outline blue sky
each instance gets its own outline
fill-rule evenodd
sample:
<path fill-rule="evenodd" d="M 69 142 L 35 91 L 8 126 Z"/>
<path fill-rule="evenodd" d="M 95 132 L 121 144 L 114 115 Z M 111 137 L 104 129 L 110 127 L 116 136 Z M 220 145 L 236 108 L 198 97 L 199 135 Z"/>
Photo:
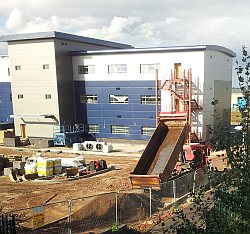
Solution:
<path fill-rule="evenodd" d="M 43 31 L 59 31 L 114 41 L 130 44 L 136 47 L 145 47 L 189 45 L 214 44 L 224 46 L 234 51 L 240 56 L 241 48 L 242 45 L 250 46 L 249 40 L 250 36 L 249 24 L 250 20 L 250 0 L 244 0 L 239 1 L 231 0 L 128 0 L 124 1 L 118 0 L 69 0 L 65 1 L 59 0 L 0 0 L 0 35 L 19 33 L 25 33 Z M 0 53 L 6 52 L 6 45 L 0 42 Z"/>

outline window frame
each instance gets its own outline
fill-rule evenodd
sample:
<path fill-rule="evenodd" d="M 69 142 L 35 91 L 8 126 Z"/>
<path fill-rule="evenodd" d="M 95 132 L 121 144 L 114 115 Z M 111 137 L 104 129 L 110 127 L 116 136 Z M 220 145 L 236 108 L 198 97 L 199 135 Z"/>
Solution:
<path fill-rule="evenodd" d="M 16 72 L 18 70 L 21 70 L 21 65 L 16 65 L 15 68 Z"/>
<path fill-rule="evenodd" d="M 109 97 L 109 103 L 112 104 L 128 104 L 128 95 L 118 95 L 110 94 Z M 119 101 L 118 99 L 123 97 L 124 99 L 124 101 Z M 117 101 L 114 100 L 116 99 Z"/>
<path fill-rule="evenodd" d="M 155 127 L 147 126 L 141 126 L 141 135 L 146 136 L 152 136 L 156 128 Z"/>
<path fill-rule="evenodd" d="M 23 99 L 24 97 L 24 95 L 22 94 L 17 94 L 17 98 L 19 99 Z"/>
<path fill-rule="evenodd" d="M 50 94 L 45 94 L 45 99 L 47 100 L 48 99 L 52 99 L 52 95 Z"/>
<path fill-rule="evenodd" d="M 159 71 L 160 67 L 160 63 L 151 63 L 149 64 L 140 64 L 140 73 L 143 74 L 150 74 L 155 73 L 155 70 L 158 69 Z"/>
<path fill-rule="evenodd" d="M 117 135 L 120 134 L 125 135 L 129 135 L 129 126 L 123 125 L 112 125 L 110 126 L 111 132 L 111 134 Z"/>
<path fill-rule="evenodd" d="M 144 105 L 155 105 L 156 103 L 156 96 L 154 95 L 141 95 L 141 104 Z M 161 102 L 161 98 L 162 97 L 158 96 L 158 106 Z M 151 98 L 154 98 L 154 101 L 147 100 Z"/>
<path fill-rule="evenodd" d="M 78 74 L 94 74 L 95 72 L 95 65 L 78 65 Z"/>
<path fill-rule="evenodd" d="M 80 97 L 80 103 L 85 104 L 97 104 L 98 102 L 98 95 L 96 94 L 81 94 Z M 88 101 L 91 100 L 93 101 Z"/>
<path fill-rule="evenodd" d="M 127 73 L 127 64 L 109 64 L 108 67 L 108 74 L 115 74 L 119 73 L 117 74 Z"/>
<path fill-rule="evenodd" d="M 49 69 L 49 64 L 43 64 L 43 70 L 45 70 Z"/>
<path fill-rule="evenodd" d="M 87 129 L 88 127 L 88 133 L 100 133 L 100 126 L 97 124 L 88 124 Z M 93 131 L 91 131 L 92 128 Z"/>

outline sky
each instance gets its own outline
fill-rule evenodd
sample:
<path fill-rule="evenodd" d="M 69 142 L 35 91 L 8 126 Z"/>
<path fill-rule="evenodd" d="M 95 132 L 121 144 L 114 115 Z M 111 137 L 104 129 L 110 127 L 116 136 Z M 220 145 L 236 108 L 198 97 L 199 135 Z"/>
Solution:
<path fill-rule="evenodd" d="M 0 0 L 0 35 L 49 31 L 57 31 L 79 35 L 129 44 L 135 47 L 161 47 L 191 45 L 218 45 L 226 47 L 237 53 L 237 58 L 241 58 L 241 49 L 242 45 L 250 46 L 248 39 L 250 36 L 249 24 L 250 20 L 250 0 L 244 0 L 239 1 L 233 0 L 128 0 L 124 1 L 118 0 Z M 5 43 L 0 43 L 0 54 L 7 53 L 7 47 Z"/>

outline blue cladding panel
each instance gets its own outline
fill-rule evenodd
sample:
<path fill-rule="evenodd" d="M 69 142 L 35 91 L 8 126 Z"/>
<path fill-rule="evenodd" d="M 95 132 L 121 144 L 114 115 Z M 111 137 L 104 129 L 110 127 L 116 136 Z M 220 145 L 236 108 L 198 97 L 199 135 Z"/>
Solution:
<path fill-rule="evenodd" d="M 0 122 L 6 123 L 10 123 L 14 121 L 12 120 L 14 119 L 10 118 L 10 115 L 13 115 L 13 109 L 11 99 L 11 83 L 9 82 L 0 82 Z"/>
<path fill-rule="evenodd" d="M 150 137 L 141 135 L 141 130 L 142 126 L 155 127 L 155 105 L 145 105 L 141 104 L 141 95 L 155 95 L 155 81 L 92 81 L 75 81 L 75 92 L 76 114 L 78 123 L 95 124 L 99 125 L 100 132 L 96 137 L 105 138 L 114 138 L 137 139 L 144 139 L 148 140 Z M 128 95 L 128 103 L 124 104 L 109 104 L 109 94 L 120 95 Z M 94 104 L 84 104 L 80 103 L 80 95 L 82 94 L 89 95 L 94 94 L 98 96 L 98 103 Z M 129 126 L 129 134 L 111 134 L 111 125 L 122 125 Z"/>

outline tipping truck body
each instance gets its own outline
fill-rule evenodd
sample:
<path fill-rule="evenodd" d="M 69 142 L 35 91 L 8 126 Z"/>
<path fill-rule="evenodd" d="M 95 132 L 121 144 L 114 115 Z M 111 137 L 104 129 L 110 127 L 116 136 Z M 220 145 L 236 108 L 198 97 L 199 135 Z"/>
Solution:
<path fill-rule="evenodd" d="M 178 160 L 180 152 L 181 152 L 189 131 L 189 128 L 185 119 L 178 120 L 174 119 L 166 121 L 160 121 L 156 129 L 144 151 L 136 166 L 134 170 L 130 175 L 131 182 L 133 188 L 143 188 L 150 187 L 156 190 L 160 190 L 160 183 L 165 182 L 171 177 L 174 168 Z"/>

